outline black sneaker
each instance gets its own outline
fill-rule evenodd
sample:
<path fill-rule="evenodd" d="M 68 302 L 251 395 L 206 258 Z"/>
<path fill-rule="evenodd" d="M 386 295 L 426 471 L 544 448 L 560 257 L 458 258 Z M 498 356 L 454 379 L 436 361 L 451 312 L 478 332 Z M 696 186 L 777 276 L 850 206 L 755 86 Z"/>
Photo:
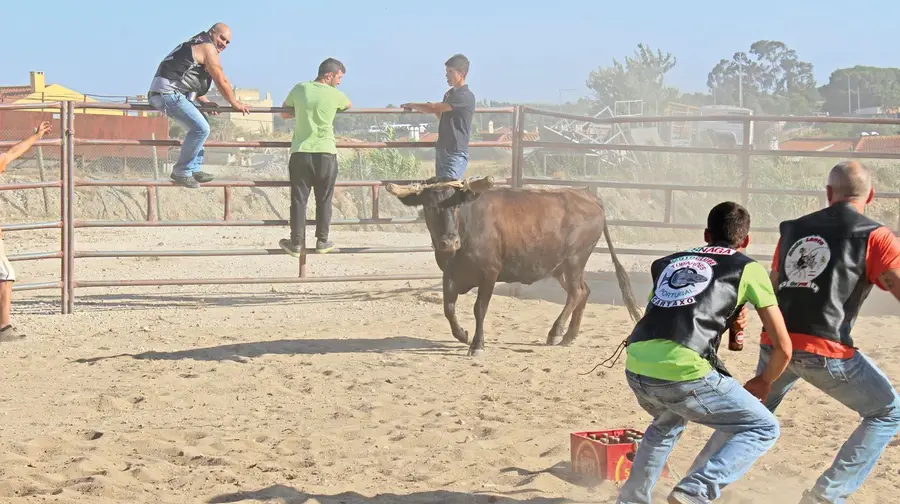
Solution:
<path fill-rule="evenodd" d="M 293 244 L 291 240 L 287 239 L 281 239 L 279 242 L 280 247 L 286 252 L 290 255 L 294 257 L 299 258 L 301 254 L 301 246 L 299 245 Z"/>
<path fill-rule="evenodd" d="M 11 325 L 7 325 L 7 326 L 0 330 L 0 342 L 4 342 L 17 341 L 22 339 L 26 336 L 17 330 L 18 329 Z"/>
<path fill-rule="evenodd" d="M 197 172 L 193 173 L 193 177 L 197 182 L 201 183 L 205 183 L 210 182 L 215 179 L 213 175 L 202 171 Z"/>
<path fill-rule="evenodd" d="M 333 242 L 326 240 L 317 240 L 316 247 L 316 253 L 324 254 L 333 251 L 335 246 Z"/>
<path fill-rule="evenodd" d="M 192 176 L 177 176 L 173 174 L 169 177 L 179 185 L 189 188 L 199 188 L 199 182 Z"/>

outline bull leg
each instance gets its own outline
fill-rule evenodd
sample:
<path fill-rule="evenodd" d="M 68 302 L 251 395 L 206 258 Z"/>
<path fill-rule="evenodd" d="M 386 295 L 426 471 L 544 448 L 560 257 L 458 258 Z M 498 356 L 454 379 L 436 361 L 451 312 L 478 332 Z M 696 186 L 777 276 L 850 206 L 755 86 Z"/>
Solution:
<path fill-rule="evenodd" d="M 458 299 L 458 294 L 453 287 L 449 274 L 445 273 L 443 277 L 443 299 L 444 313 L 450 325 L 452 334 L 460 343 L 468 344 L 468 333 L 460 326 L 455 313 L 456 303 Z"/>
<path fill-rule="evenodd" d="M 474 309 L 476 324 L 475 333 L 469 349 L 468 356 L 478 356 L 484 352 L 484 319 L 488 310 L 488 306 L 495 286 L 495 279 L 491 280 L 486 280 L 481 283 L 478 288 L 478 293 Z"/>
<path fill-rule="evenodd" d="M 567 293 L 567 298 L 563 309 L 549 331 L 546 343 L 548 345 L 555 345 L 561 342 L 563 329 L 565 327 L 575 308 L 578 300 L 577 289 L 573 288 L 571 280 L 571 275 L 564 271 L 556 277 L 560 284 Z"/>
<path fill-rule="evenodd" d="M 575 340 L 578 335 L 583 314 L 591 291 L 587 284 L 582 280 L 579 291 L 580 299 L 573 313 L 568 329 L 561 342 L 562 345 L 571 345 Z"/>

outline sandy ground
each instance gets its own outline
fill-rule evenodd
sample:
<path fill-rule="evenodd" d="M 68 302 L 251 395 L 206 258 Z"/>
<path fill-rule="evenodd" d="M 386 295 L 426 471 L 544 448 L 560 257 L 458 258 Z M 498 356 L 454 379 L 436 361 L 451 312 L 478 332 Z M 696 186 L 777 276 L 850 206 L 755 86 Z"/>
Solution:
<path fill-rule="evenodd" d="M 588 266 L 592 295 L 577 345 L 565 348 L 543 346 L 548 328 L 561 309 L 563 290 L 552 280 L 524 289 L 520 300 L 498 287 L 487 318 L 486 354 L 477 360 L 465 357 L 466 348 L 452 339 L 442 312 L 437 281 L 301 285 L 79 289 L 76 315 L 59 316 L 55 291 L 17 292 L 13 318 L 30 334 L 27 341 L 0 346 L 2 457 L 0 468 L 0 501 L 12 504 L 37 502 L 110 503 L 362 503 L 613 502 L 615 484 L 588 485 L 570 475 L 568 433 L 578 430 L 629 427 L 643 429 L 649 420 L 626 387 L 621 359 L 613 368 L 582 375 L 610 355 L 631 326 L 605 256 L 597 255 Z M 858 421 L 855 415 L 811 387 L 800 384 L 781 407 L 783 438 L 721 501 L 728 503 L 793 504 L 826 466 Z M 83 259 L 76 264 L 78 279 L 178 277 L 295 276 L 296 261 L 286 256 L 212 259 Z M 276 248 L 280 229 L 78 230 L 78 249 Z M 894 335 L 900 325 L 895 302 L 876 292 L 857 324 L 856 339 L 896 382 L 900 367 Z M 325 256 L 309 258 L 311 276 L 437 272 L 430 254 Z M 900 446 L 891 446 L 853 502 L 893 504 L 900 481 Z M 338 245 L 427 245 L 427 238 L 419 235 L 334 232 Z M 711 431 L 691 424 L 669 460 L 675 473 L 683 474 Z M 10 253 L 50 250 L 59 242 L 51 233 L 21 232 L 4 235 Z M 21 282 L 48 281 L 58 275 L 58 261 L 16 262 Z M 751 377 L 757 355 L 751 339 L 746 351 L 723 356 L 741 379 Z M 624 257 L 639 298 L 647 293 L 646 258 Z M 472 331 L 472 293 L 458 303 L 461 322 Z M 665 493 L 675 482 L 662 479 L 657 488 Z"/>

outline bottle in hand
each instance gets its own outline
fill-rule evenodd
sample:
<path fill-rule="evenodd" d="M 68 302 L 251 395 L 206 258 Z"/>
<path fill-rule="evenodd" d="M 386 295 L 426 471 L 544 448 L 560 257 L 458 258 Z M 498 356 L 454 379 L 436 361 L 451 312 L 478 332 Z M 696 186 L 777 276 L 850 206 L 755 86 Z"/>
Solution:
<path fill-rule="evenodd" d="M 729 330 L 729 343 L 728 348 L 732 351 L 742 351 L 744 344 L 744 330 L 739 330 L 732 326 Z"/>

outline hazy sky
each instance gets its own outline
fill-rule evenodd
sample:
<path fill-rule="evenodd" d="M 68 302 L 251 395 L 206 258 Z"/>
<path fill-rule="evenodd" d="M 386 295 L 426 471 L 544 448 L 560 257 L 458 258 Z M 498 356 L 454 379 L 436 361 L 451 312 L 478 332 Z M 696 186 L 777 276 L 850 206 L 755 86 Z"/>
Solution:
<path fill-rule="evenodd" d="M 814 65 L 817 81 L 824 83 L 833 69 L 851 65 L 900 66 L 900 54 L 894 41 L 900 5 L 894 2 L 780 1 L 757 0 L 730 4 L 720 0 L 619 2 L 595 0 L 395 1 L 296 1 L 189 2 L 169 0 L 141 1 L 80 1 L 45 0 L 37 3 L 8 1 L 2 10 L 0 85 L 26 84 L 29 70 L 44 70 L 48 83 L 58 83 L 88 94 L 129 95 L 145 93 L 158 63 L 178 43 L 220 20 L 232 26 L 233 42 L 222 54 L 223 67 L 235 86 L 267 90 L 279 101 L 296 82 L 313 78 L 319 61 L 336 56 L 349 68 L 342 87 L 357 107 L 378 107 L 410 101 L 440 100 L 445 89 L 443 61 L 460 51 L 472 60 L 469 82 L 478 99 L 555 102 L 566 99 L 588 94 L 584 81 L 591 70 L 631 53 L 640 41 L 674 54 L 679 60 L 668 81 L 686 91 L 705 91 L 706 74 L 717 62 L 761 39 L 782 40 Z"/>

